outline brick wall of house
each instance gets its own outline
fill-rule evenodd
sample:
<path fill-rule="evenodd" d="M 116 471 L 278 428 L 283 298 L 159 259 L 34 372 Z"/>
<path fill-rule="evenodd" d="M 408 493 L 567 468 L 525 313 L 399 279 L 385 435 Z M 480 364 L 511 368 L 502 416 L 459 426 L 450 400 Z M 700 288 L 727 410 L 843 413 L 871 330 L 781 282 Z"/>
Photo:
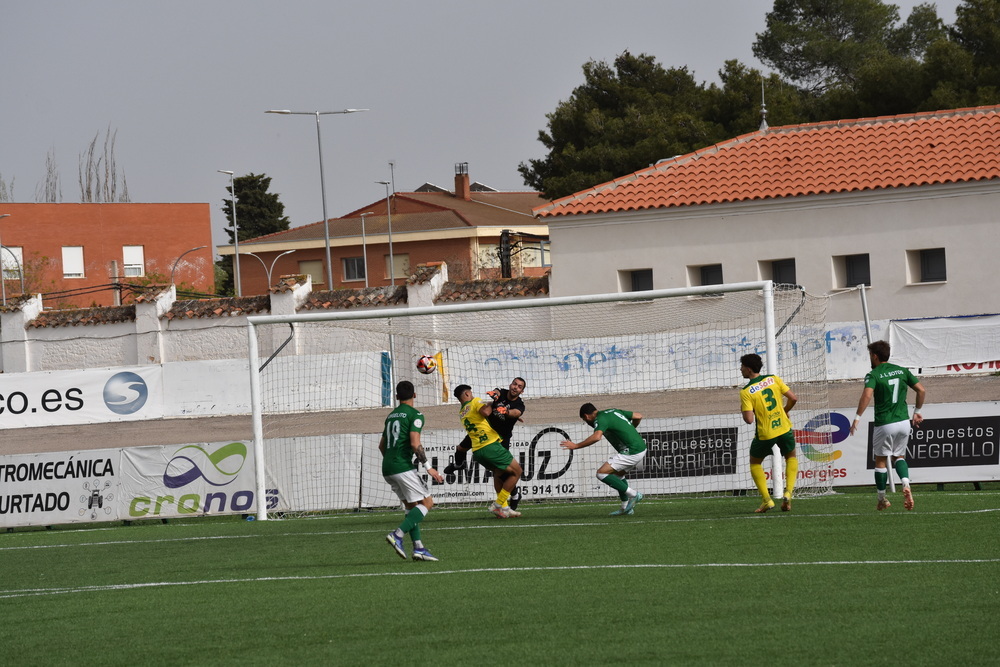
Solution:
<path fill-rule="evenodd" d="M 134 203 L 43 203 L 33 204 L 2 203 L 0 213 L 10 217 L 0 219 L 0 240 L 5 247 L 20 247 L 24 261 L 25 291 L 31 294 L 42 293 L 45 307 L 68 307 L 107 306 L 115 304 L 113 262 L 122 281 L 143 283 L 159 277 L 156 282 L 167 283 L 175 262 L 180 258 L 175 273 L 175 283 L 186 289 L 210 294 L 214 292 L 213 249 L 209 203 L 158 204 Z M 124 278 L 123 246 L 143 246 L 145 277 Z M 84 278 L 66 278 L 63 274 L 63 247 L 78 246 L 83 248 Z M 8 298 L 20 294 L 20 280 L 8 278 L 5 283 Z M 199 245 L 206 248 L 186 253 Z"/>

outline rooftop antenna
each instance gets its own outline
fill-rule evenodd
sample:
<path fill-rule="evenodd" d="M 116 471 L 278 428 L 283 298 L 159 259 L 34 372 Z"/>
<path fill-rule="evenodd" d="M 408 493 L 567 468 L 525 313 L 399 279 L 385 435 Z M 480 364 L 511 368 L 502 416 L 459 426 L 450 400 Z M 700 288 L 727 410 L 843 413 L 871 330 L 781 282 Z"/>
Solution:
<path fill-rule="evenodd" d="M 769 129 L 766 117 L 767 115 L 767 110 L 765 101 L 764 80 L 762 76 L 761 81 L 761 122 L 759 127 L 759 131 L 763 132 Z"/>
<path fill-rule="evenodd" d="M 390 177 L 392 195 L 396 193 L 394 181 L 394 160 L 390 160 L 388 163 L 390 171 Z"/>

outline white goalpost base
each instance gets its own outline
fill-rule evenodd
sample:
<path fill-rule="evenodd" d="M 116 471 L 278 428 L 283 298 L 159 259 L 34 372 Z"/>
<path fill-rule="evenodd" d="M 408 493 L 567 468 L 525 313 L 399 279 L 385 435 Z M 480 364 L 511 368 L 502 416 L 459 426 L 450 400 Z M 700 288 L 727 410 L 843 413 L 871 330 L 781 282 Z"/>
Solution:
<path fill-rule="evenodd" d="M 248 317 L 251 401 L 258 494 L 258 516 L 399 507 L 398 501 L 382 478 L 378 443 L 384 418 L 395 404 L 394 387 L 399 380 L 412 380 L 417 390 L 415 406 L 426 414 L 422 441 L 432 463 L 442 471 L 463 435 L 452 390 L 459 384 L 469 384 L 480 398 L 492 387 L 506 387 L 515 376 L 526 379 L 524 418 L 514 429 L 511 450 L 525 469 L 520 483 L 526 501 L 612 498 L 610 490 L 593 476 L 596 470 L 614 451 L 604 442 L 571 453 L 557 446 L 563 438 L 582 440 L 591 430 L 577 417 L 580 403 L 643 412 L 640 429 L 649 449 L 643 468 L 628 476 L 644 494 L 689 494 L 722 495 L 756 493 L 746 459 L 754 428 L 743 423 L 739 409 L 740 355 L 756 351 L 765 359 L 765 372 L 779 374 L 800 398 L 791 416 L 796 431 L 800 466 L 795 495 L 825 493 L 832 488 L 824 337 L 827 298 L 766 281 L 680 289 L 413 308 Z M 486 504 L 495 496 L 491 479 L 470 457 L 465 467 L 430 489 L 437 504 Z M 438 369 L 427 375 L 417 372 L 416 361 L 423 355 L 435 357 Z M 781 495 L 783 460 L 775 455 L 771 482 Z"/>

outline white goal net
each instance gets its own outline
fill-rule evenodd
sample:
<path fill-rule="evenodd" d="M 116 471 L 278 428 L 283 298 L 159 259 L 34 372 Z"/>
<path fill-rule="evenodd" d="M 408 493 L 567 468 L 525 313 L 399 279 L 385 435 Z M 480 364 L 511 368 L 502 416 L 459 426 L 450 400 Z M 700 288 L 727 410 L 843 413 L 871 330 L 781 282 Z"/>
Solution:
<path fill-rule="evenodd" d="M 754 427 L 743 423 L 739 401 L 741 355 L 755 351 L 765 359 L 764 372 L 779 374 L 800 398 L 792 415 L 799 451 L 798 495 L 828 492 L 831 487 L 825 336 L 826 298 L 809 295 L 797 287 L 773 286 L 769 281 L 686 289 L 415 308 L 249 317 L 251 389 L 259 493 L 268 499 L 259 516 L 398 507 L 398 501 L 382 477 L 378 443 L 385 418 L 394 405 L 395 382 L 408 379 L 416 385 L 415 407 L 425 414 L 422 442 L 433 465 L 443 471 L 464 435 L 452 390 L 465 383 L 482 399 L 494 387 L 506 388 L 515 376 L 526 380 L 524 419 L 514 429 L 510 450 L 522 462 L 522 509 L 533 501 L 612 498 L 612 492 L 593 475 L 614 450 L 604 441 L 573 453 L 557 446 L 565 437 L 579 442 L 593 431 L 578 417 L 581 403 L 642 413 L 639 429 L 649 447 L 643 468 L 628 476 L 643 494 L 756 494 L 746 458 Z M 494 498 L 492 478 L 469 457 L 465 465 L 430 489 L 436 503 L 486 503 Z M 431 374 L 418 373 L 416 361 L 427 354 L 439 362 Z"/>

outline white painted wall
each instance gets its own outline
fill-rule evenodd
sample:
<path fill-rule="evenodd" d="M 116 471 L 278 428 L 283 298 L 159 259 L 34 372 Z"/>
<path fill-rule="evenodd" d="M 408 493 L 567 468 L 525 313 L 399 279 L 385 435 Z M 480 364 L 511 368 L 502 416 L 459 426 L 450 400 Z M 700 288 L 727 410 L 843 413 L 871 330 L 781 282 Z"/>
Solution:
<path fill-rule="evenodd" d="M 1000 262 L 996 261 L 1000 238 L 1000 182 L 986 182 L 904 188 L 884 191 L 798 197 L 774 200 L 595 215 L 558 216 L 549 220 L 553 270 L 549 285 L 553 297 L 623 291 L 618 272 L 652 268 L 654 289 L 692 286 L 687 267 L 722 263 L 724 283 L 771 279 L 761 273 L 759 262 L 795 257 L 798 283 L 813 295 L 838 294 L 833 257 L 870 253 L 872 286 L 866 293 L 872 319 L 886 319 L 1000 313 Z M 916 285 L 908 272 L 906 251 L 944 247 L 946 252 L 947 282 Z M 856 290 L 834 299 L 828 314 L 828 321 L 857 321 L 863 319 Z"/>

